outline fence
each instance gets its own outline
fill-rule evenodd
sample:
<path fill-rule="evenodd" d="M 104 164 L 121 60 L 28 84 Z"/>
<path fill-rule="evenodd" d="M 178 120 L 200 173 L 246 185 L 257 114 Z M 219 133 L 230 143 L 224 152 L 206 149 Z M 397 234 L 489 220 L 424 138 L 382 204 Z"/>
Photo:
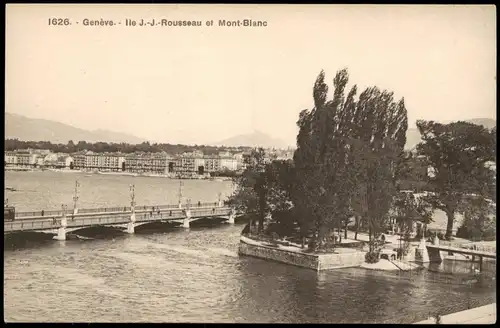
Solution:
<path fill-rule="evenodd" d="M 496 253 L 496 245 L 488 245 L 481 242 L 458 243 L 450 241 L 440 240 L 439 243 L 440 245 L 453 247 L 458 248 L 462 248 L 472 250 L 483 251 L 485 252 Z"/>

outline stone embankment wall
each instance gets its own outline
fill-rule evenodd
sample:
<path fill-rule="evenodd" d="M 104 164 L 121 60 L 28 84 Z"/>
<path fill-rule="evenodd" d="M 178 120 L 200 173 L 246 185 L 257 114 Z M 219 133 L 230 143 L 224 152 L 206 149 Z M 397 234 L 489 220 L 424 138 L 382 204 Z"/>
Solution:
<path fill-rule="evenodd" d="M 365 262 L 365 252 L 357 251 L 358 252 L 335 254 L 326 254 L 318 255 L 318 266 L 317 270 L 325 270 L 339 268 L 351 267 L 355 267 L 359 266 Z"/>
<path fill-rule="evenodd" d="M 282 249 L 258 244 L 257 242 L 242 236 L 239 247 L 239 254 L 264 259 L 280 262 L 306 268 L 317 270 L 324 270 L 340 268 L 360 266 L 364 261 L 365 252 L 354 252 L 335 254 L 326 254 L 316 255 Z"/>

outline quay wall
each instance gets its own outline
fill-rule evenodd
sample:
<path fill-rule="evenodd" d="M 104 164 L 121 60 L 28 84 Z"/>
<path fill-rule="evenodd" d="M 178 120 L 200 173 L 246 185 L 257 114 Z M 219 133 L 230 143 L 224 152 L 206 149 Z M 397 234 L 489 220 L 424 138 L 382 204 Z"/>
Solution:
<path fill-rule="evenodd" d="M 365 252 L 356 251 L 356 252 L 333 254 L 310 254 L 292 251 L 259 244 L 259 243 L 243 236 L 242 235 L 239 246 L 239 254 L 284 263 L 319 271 L 340 268 L 353 267 L 360 266 L 364 261 Z"/>
<path fill-rule="evenodd" d="M 496 321 L 496 303 L 492 303 L 492 304 L 450 314 L 441 317 L 441 324 L 494 324 Z M 429 318 L 429 319 L 414 323 L 416 324 L 436 324 L 435 318 Z"/>

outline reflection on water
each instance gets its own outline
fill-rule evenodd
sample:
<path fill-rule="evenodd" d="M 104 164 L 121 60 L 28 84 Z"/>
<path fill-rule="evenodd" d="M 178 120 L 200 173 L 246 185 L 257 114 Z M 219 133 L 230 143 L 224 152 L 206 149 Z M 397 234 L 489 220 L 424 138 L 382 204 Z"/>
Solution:
<path fill-rule="evenodd" d="M 7 321 L 96 322 L 224 322 L 307 323 L 409 323 L 425 319 L 436 311 L 445 314 L 491 303 L 496 300 L 496 285 L 493 279 L 479 279 L 477 283 L 465 283 L 474 276 L 471 263 L 460 261 L 446 261 L 439 265 L 430 265 L 428 270 L 412 272 L 381 272 L 352 268 L 320 272 L 237 255 L 239 236 L 243 226 L 224 224 L 216 227 L 171 230 L 166 232 L 118 236 L 113 239 L 77 240 L 50 243 L 43 246 L 4 251 L 4 316 Z M 141 179 L 156 188 L 164 188 L 161 192 L 152 188 L 150 196 L 143 194 L 143 201 L 159 202 L 158 196 L 166 193 L 167 179 L 134 178 L 136 182 L 136 191 Z M 91 197 L 99 198 L 99 203 L 124 204 L 112 194 L 87 195 L 87 202 L 92 202 Z M 126 188 L 128 182 L 109 182 L 110 177 L 98 178 L 89 177 L 86 183 L 112 183 L 117 188 Z M 211 193 L 213 183 L 198 185 L 198 197 Z M 494 276 L 495 262 L 485 262 L 485 275 Z M 59 174 L 59 185 L 72 185 L 72 179 Z M 27 183 L 13 179 L 7 184 L 21 190 L 19 186 Z M 18 193 L 17 202 L 28 203 L 29 196 L 26 192 L 23 199 Z M 38 181 L 41 190 L 51 191 L 43 182 Z M 40 204 L 23 205 L 28 209 L 38 209 Z M 45 199 L 52 197 L 50 193 L 39 197 Z"/>

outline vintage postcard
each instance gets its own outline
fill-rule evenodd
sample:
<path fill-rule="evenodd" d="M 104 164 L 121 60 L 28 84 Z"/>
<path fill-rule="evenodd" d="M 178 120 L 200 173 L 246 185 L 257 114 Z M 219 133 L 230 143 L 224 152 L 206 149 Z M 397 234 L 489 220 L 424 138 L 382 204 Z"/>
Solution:
<path fill-rule="evenodd" d="M 328 5 L 44 4 L 7 4 L 6 11 L 4 186 L 4 322 L 280 323 L 493 324 L 496 320 L 496 11 L 493 5 Z"/>

